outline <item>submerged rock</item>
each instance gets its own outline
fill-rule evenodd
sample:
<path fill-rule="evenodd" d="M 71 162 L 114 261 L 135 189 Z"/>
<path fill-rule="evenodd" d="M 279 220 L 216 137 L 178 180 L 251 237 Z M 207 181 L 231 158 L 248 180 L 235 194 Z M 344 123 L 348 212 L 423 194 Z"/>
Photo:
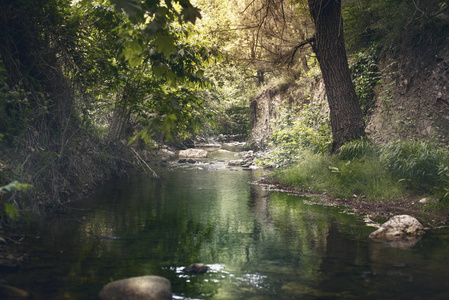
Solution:
<path fill-rule="evenodd" d="M 390 240 L 403 238 L 418 237 L 422 236 L 424 233 L 424 228 L 419 221 L 415 218 L 408 215 L 398 215 L 393 217 L 389 220 L 380 226 L 380 228 L 369 235 L 369 237 L 373 239 L 386 240 Z"/>
<path fill-rule="evenodd" d="M 185 268 L 185 271 L 196 274 L 203 274 L 207 272 L 209 268 L 209 267 L 204 264 L 200 263 L 194 263 L 192 264 L 191 264 Z"/>
<path fill-rule="evenodd" d="M 207 156 L 207 151 L 206 151 L 202 149 L 197 149 L 189 148 L 191 149 L 183 150 L 179 151 L 179 158 L 206 158 Z"/>
<path fill-rule="evenodd" d="M 99 294 L 99 298 L 103 300 L 117 300 L 121 299 L 134 300 L 172 300 L 171 287 L 169 280 L 165 278 L 157 276 L 142 276 L 115 281 L 105 285 Z"/>
<path fill-rule="evenodd" d="M 30 298 L 31 295 L 27 292 L 18 288 L 4 284 L 0 284 L 0 296 L 4 297 L 7 299 L 23 299 Z"/>

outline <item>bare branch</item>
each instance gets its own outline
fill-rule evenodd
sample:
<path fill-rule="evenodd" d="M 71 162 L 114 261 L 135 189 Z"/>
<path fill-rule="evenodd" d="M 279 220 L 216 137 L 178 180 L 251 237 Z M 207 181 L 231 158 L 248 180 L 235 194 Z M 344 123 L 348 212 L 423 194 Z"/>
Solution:
<path fill-rule="evenodd" d="M 290 67 L 293 63 L 294 58 L 298 50 L 306 45 L 310 45 L 313 49 L 313 45 L 315 42 L 316 41 L 315 36 L 312 37 L 307 39 L 299 43 L 293 48 L 293 52 L 292 52 L 290 61 L 289 65 Z"/>

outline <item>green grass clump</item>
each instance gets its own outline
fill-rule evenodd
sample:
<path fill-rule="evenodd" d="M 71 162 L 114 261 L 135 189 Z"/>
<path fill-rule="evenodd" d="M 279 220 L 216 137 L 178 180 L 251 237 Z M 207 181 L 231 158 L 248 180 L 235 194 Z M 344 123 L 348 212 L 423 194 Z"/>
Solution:
<path fill-rule="evenodd" d="M 397 198 L 402 196 L 403 190 L 395 181 L 385 169 L 379 160 L 375 157 L 365 157 L 355 158 L 351 160 L 344 160 L 337 156 L 326 156 L 315 154 L 309 154 L 304 156 L 305 159 L 293 166 L 275 174 L 275 178 L 282 182 L 296 187 L 303 190 L 320 193 L 325 192 L 329 195 L 335 197 L 349 198 L 355 195 L 365 198 L 368 200 Z"/>
<path fill-rule="evenodd" d="M 380 159 L 388 171 L 396 178 L 408 189 L 418 192 L 431 193 L 435 193 L 444 198 L 449 197 L 443 193 L 449 188 L 449 150 L 440 148 L 427 142 L 419 141 L 397 141 L 381 149 Z"/>
<path fill-rule="evenodd" d="M 283 183 L 292 185 L 302 190 L 320 193 L 325 192 L 331 196 L 348 198 L 353 196 L 362 197 L 368 200 L 375 200 L 400 198 L 407 194 L 424 194 L 434 196 L 440 199 L 449 199 L 449 152 L 445 149 L 436 147 L 426 142 L 408 141 L 395 142 L 383 147 L 376 146 L 365 140 L 348 142 L 340 150 L 339 154 L 332 156 L 320 154 L 304 150 L 298 155 L 299 159 L 295 165 L 275 173 L 275 178 Z"/>
<path fill-rule="evenodd" d="M 360 139 L 362 140 L 357 140 L 349 142 L 343 145 L 339 150 L 338 157 L 342 160 L 350 160 L 355 158 L 359 158 L 367 156 L 373 156 L 378 155 L 379 150 L 377 146 L 365 139 Z"/>

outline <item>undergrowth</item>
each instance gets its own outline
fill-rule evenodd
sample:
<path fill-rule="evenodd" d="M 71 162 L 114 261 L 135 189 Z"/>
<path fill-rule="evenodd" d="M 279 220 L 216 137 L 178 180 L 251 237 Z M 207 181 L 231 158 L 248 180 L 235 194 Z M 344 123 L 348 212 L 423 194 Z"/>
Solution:
<path fill-rule="evenodd" d="M 348 143 L 341 147 L 339 154 L 335 155 L 319 154 L 309 150 L 301 150 L 296 156 L 301 158 L 293 165 L 285 169 L 279 169 L 274 172 L 275 179 L 285 184 L 292 185 L 301 190 L 320 193 L 325 193 L 333 197 L 347 198 L 354 197 L 370 200 L 384 200 L 401 198 L 411 195 L 424 195 L 439 200 L 440 206 L 449 201 L 449 153 L 447 149 L 439 148 L 427 142 L 419 141 L 397 141 L 385 146 L 376 146 L 365 139 Z"/>

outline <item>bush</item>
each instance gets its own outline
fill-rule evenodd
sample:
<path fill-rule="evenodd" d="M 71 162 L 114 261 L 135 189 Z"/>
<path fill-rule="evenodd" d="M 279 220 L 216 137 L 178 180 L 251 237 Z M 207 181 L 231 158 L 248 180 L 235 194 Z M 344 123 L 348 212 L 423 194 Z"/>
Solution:
<path fill-rule="evenodd" d="M 273 165 L 277 167 L 290 165 L 302 159 L 302 151 L 309 151 L 318 154 L 324 154 L 329 150 L 332 143 L 331 135 L 327 116 L 321 113 L 321 104 L 311 104 L 303 106 L 297 114 L 292 109 L 281 112 L 282 117 L 275 123 L 273 132 L 270 138 L 270 145 L 273 149 L 270 155 L 265 159 L 264 163 Z"/>

